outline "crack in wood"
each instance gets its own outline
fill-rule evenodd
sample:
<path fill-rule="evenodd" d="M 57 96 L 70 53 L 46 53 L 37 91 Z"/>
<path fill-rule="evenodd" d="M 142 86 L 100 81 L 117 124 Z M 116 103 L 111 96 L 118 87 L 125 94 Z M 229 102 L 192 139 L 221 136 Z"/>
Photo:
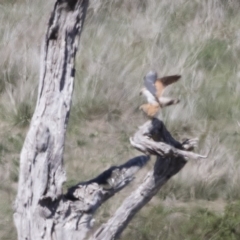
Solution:
<path fill-rule="evenodd" d="M 151 199 L 168 179 L 179 171 L 186 163 L 187 158 L 199 159 L 206 157 L 189 151 L 193 146 L 193 141 L 189 140 L 183 144 L 175 140 L 167 130 L 162 122 L 157 119 L 150 120 L 142 126 L 131 139 L 131 145 L 148 155 L 140 156 L 130 160 L 119 166 L 113 166 L 94 178 L 69 188 L 66 194 L 62 194 L 62 185 L 65 180 L 65 172 L 63 168 L 63 152 L 66 127 L 69 117 L 75 69 L 75 56 L 88 5 L 88 0 L 57 0 L 49 21 L 45 44 L 39 88 L 38 101 L 30 128 L 21 153 L 18 192 L 16 197 L 14 219 L 18 232 L 19 240 L 34 239 L 38 240 L 59 239 L 83 240 L 93 226 L 93 215 L 98 208 L 112 196 L 126 187 L 134 178 L 136 172 L 146 165 L 150 158 L 149 154 L 157 157 L 154 167 L 146 176 L 141 185 L 128 196 L 109 220 L 100 227 L 89 239 L 105 240 L 116 239 L 126 227 L 135 214 Z M 51 41 L 56 37 L 58 41 Z"/>

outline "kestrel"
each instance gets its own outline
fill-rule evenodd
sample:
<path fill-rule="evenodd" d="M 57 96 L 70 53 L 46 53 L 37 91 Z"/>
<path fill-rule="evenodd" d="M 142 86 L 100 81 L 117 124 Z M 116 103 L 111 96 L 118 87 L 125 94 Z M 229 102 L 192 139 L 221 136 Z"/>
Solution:
<path fill-rule="evenodd" d="M 143 94 L 147 99 L 148 103 L 140 106 L 140 109 L 147 114 L 147 116 L 151 118 L 156 117 L 156 116 L 161 108 L 171 105 L 176 104 L 181 100 L 177 99 L 174 99 L 170 98 L 162 97 L 164 90 L 167 86 L 179 80 L 181 76 L 179 75 L 166 76 L 161 78 L 158 78 L 156 72 L 150 71 L 144 78 L 144 88 L 142 88 L 140 94 Z"/>

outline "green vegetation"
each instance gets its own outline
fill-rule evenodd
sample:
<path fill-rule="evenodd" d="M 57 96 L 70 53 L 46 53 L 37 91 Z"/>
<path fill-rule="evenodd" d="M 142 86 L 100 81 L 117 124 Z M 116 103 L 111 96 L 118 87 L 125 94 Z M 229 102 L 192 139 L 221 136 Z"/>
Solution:
<path fill-rule="evenodd" d="M 240 239 L 239 227 L 240 169 L 240 110 L 240 43 L 239 39 L 240 5 L 238 0 L 189 1 L 185 0 L 131 0 L 91 1 L 79 48 L 77 59 L 75 88 L 66 142 L 64 158 L 68 176 L 68 180 L 65 186 L 92 178 L 113 164 L 119 164 L 139 154 L 129 143 L 129 138 L 145 119 L 143 115 L 138 109 L 143 100 L 139 95 L 143 77 L 151 68 L 157 70 L 160 76 L 172 74 L 182 74 L 182 80 L 166 92 L 181 99 L 180 104 L 164 109 L 160 116 L 177 139 L 199 137 L 199 147 L 195 150 L 202 153 L 209 152 L 209 159 L 196 162 L 190 161 L 183 170 L 167 183 L 154 199 L 135 217 L 122 239 L 185 239 L 189 240 L 200 239 Z M 39 75 L 40 51 L 50 12 L 54 2 L 40 0 L 30 1 L 2 0 L 0 4 L 0 17 L 2 23 L 0 27 L 0 161 L 0 239 L 16 239 L 12 218 L 12 204 L 14 200 L 17 186 L 19 161 L 19 155 L 34 108 L 37 96 L 37 87 Z M 104 222 L 115 210 L 122 200 L 140 181 L 150 166 L 147 166 L 131 186 L 106 204 L 99 212 L 99 223 Z"/>
<path fill-rule="evenodd" d="M 143 214 L 136 219 L 132 225 L 132 228 L 127 231 L 123 239 L 131 239 L 148 240 L 152 239 L 161 240 L 159 239 L 174 240 L 184 239 L 189 240 L 203 240 L 207 239 L 216 240 L 238 240 L 240 237 L 240 204 L 238 203 L 230 204 L 224 209 L 223 213 L 217 213 L 201 206 L 196 207 L 188 206 L 188 208 L 178 207 L 171 208 L 159 206 L 152 208 L 147 214 Z"/>

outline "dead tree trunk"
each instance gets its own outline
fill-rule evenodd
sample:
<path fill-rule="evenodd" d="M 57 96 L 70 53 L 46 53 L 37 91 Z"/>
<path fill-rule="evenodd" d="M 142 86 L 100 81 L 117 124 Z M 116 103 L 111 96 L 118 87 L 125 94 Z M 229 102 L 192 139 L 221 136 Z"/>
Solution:
<path fill-rule="evenodd" d="M 130 141 L 132 145 L 146 155 L 134 158 L 119 166 L 115 166 L 105 171 L 95 178 L 78 184 L 70 188 L 66 194 L 62 194 L 62 185 L 65 180 L 65 172 L 63 168 L 63 154 L 65 134 L 70 110 L 74 79 L 74 72 L 75 56 L 89 0 L 57 0 L 49 22 L 45 43 L 39 87 L 38 100 L 28 133 L 21 153 L 18 192 L 16 197 L 14 219 L 18 234 L 18 239 L 30 240 L 45 239 L 72 239 L 85 239 L 94 222 L 93 215 L 100 206 L 117 192 L 127 186 L 134 178 L 134 173 L 144 166 L 149 160 L 149 154 L 157 155 L 157 160 L 153 170 L 149 172 L 141 185 L 123 203 L 113 216 L 90 238 L 95 239 L 116 239 L 127 225 L 137 211 L 143 207 L 169 178 L 175 174 L 185 165 L 187 158 L 199 159 L 205 157 L 191 152 L 196 140 L 190 140 L 180 143 L 173 138 L 160 120 L 154 119 L 144 124 Z"/>
<path fill-rule="evenodd" d="M 65 172 L 62 165 L 65 133 L 69 115 L 74 81 L 75 67 L 75 57 L 88 5 L 88 0 L 57 0 L 50 18 L 44 46 L 44 50 L 43 59 L 41 63 L 41 73 L 39 87 L 38 99 L 36 107 L 26 139 L 21 153 L 18 192 L 17 194 L 14 218 L 18 233 L 19 239 L 50 239 L 54 236 L 56 225 L 52 217 L 62 194 L 62 184 L 65 180 Z"/>

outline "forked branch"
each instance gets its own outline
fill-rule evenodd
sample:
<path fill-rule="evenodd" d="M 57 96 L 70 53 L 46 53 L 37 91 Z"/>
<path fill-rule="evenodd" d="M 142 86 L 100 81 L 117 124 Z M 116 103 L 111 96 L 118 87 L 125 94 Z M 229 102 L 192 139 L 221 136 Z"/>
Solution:
<path fill-rule="evenodd" d="M 165 157 L 167 156 L 183 157 L 186 161 L 190 158 L 194 160 L 207 158 L 207 155 L 202 155 L 191 152 L 188 150 L 192 150 L 195 145 L 196 145 L 197 139 L 186 140 L 182 143 L 177 142 L 171 135 L 168 131 L 164 125 L 162 121 L 161 121 L 156 118 L 152 119 L 154 120 L 149 121 L 142 125 L 132 138 L 130 138 L 130 142 L 133 147 L 142 152 L 149 155 L 153 155 Z"/>
<path fill-rule="evenodd" d="M 63 239 L 80 240 L 85 239 L 94 222 L 93 216 L 96 210 L 108 199 L 128 185 L 134 178 L 134 174 L 146 164 L 150 159 L 149 155 L 156 155 L 157 159 L 153 170 L 148 173 L 143 182 L 122 204 L 115 214 L 110 218 L 106 224 L 102 225 L 92 237 L 92 239 L 116 239 L 121 233 L 133 217 L 157 192 L 164 183 L 184 166 L 187 158 L 199 159 L 207 157 L 190 152 L 194 147 L 196 140 L 188 140 L 181 143 L 175 140 L 167 130 L 162 122 L 157 119 L 145 123 L 131 139 L 131 144 L 136 148 L 147 155 L 134 158 L 119 166 L 112 167 L 93 179 L 78 184 L 70 188 L 66 194 L 62 194 L 62 185 L 65 180 L 65 171 L 63 165 L 63 154 L 66 129 L 69 117 L 74 83 L 75 67 L 75 57 L 88 5 L 88 0 L 57 0 L 51 15 L 45 40 L 43 58 L 41 64 L 41 72 L 37 104 L 21 154 L 20 163 L 18 192 L 16 197 L 14 218 L 18 233 L 18 239 L 28 240 L 33 239 Z"/>
<path fill-rule="evenodd" d="M 163 123 L 159 119 L 154 119 L 149 121 L 143 125 L 130 141 L 133 146 L 139 150 L 148 154 L 155 154 L 157 157 L 153 170 L 148 173 L 140 186 L 128 197 L 124 201 L 115 213 L 108 221 L 107 223 L 102 225 L 92 237 L 92 239 L 97 240 L 103 239 L 110 240 L 118 238 L 123 231 L 134 216 L 144 205 L 150 201 L 153 196 L 157 193 L 163 184 L 167 182 L 170 178 L 182 169 L 186 163 L 186 158 L 191 157 L 195 159 L 204 158 L 206 157 L 193 153 L 189 154 L 188 149 L 193 149 L 196 143 L 196 139 L 184 141 L 183 143 L 176 141 L 167 130 Z"/>

